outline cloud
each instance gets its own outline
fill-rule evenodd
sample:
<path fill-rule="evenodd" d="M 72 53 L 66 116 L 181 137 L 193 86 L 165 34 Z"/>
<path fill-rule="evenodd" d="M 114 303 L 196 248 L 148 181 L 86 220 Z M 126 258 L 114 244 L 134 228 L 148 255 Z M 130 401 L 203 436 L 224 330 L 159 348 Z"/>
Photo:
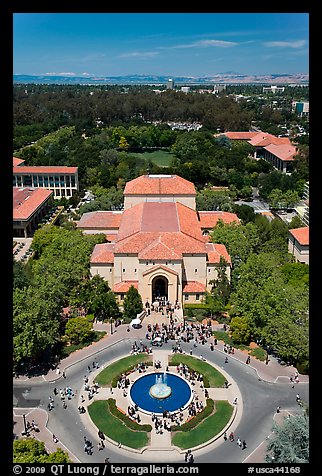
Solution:
<path fill-rule="evenodd" d="M 156 56 L 160 53 L 156 52 L 129 52 L 131 53 L 126 53 L 119 55 L 119 57 L 124 58 L 151 58 Z"/>
<path fill-rule="evenodd" d="M 238 43 L 236 42 L 227 41 L 219 40 L 210 39 L 206 40 L 201 40 L 193 43 L 187 44 L 176 45 L 171 48 L 195 48 L 218 47 L 230 47 L 238 45 Z"/>
<path fill-rule="evenodd" d="M 266 42 L 263 44 L 267 47 L 271 47 L 288 48 L 293 48 L 295 49 L 304 47 L 306 44 L 306 40 L 298 40 L 294 41 L 272 41 Z"/>

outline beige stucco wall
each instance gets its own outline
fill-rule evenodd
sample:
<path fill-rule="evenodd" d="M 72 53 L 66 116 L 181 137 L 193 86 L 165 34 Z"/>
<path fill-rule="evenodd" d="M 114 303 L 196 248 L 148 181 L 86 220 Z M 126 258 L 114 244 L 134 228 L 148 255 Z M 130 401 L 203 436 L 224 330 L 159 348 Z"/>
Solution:
<path fill-rule="evenodd" d="M 111 289 L 113 289 L 114 281 L 114 269 L 113 264 L 100 264 L 94 263 L 96 264 L 91 264 L 90 269 L 91 276 L 93 277 L 98 274 L 99 275 L 105 279 L 108 283 Z"/>
<path fill-rule="evenodd" d="M 132 207 L 142 202 L 178 202 L 194 210 L 196 209 L 195 196 L 193 195 L 164 195 L 160 196 L 154 195 L 125 195 L 124 198 L 124 210 Z"/>
<path fill-rule="evenodd" d="M 173 303 L 179 299 L 179 295 L 181 295 L 181 276 L 173 273 L 169 270 L 159 267 L 154 269 L 149 272 L 149 269 L 145 270 L 148 272 L 143 275 L 139 283 L 139 291 L 144 301 L 147 299 L 151 302 L 152 292 L 152 284 L 154 279 L 160 276 L 165 277 L 168 281 L 168 300 Z M 180 286 L 177 285 L 180 283 Z"/>
<path fill-rule="evenodd" d="M 196 281 L 200 282 L 206 286 L 206 254 L 196 254 L 192 255 L 183 255 L 183 265 L 184 269 L 183 278 L 184 281 Z M 195 271 L 197 268 L 197 272 Z"/>
<path fill-rule="evenodd" d="M 133 254 L 119 254 L 114 256 L 114 282 L 117 283 L 122 281 L 135 280 L 139 280 L 139 261 L 137 255 Z"/>
<path fill-rule="evenodd" d="M 299 242 L 292 237 L 293 238 L 289 239 L 288 246 L 288 251 L 292 254 L 294 255 L 295 259 L 297 262 L 301 262 L 309 265 L 309 246 L 304 246 L 299 244 Z"/>

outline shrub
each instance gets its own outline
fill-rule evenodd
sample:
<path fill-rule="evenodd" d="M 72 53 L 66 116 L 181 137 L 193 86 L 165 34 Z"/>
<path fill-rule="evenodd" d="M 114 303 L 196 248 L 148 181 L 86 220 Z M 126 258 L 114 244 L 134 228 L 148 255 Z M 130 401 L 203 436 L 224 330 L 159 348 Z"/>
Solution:
<path fill-rule="evenodd" d="M 142 431 L 151 432 L 153 427 L 149 424 L 144 424 L 142 425 L 136 422 L 131 419 L 125 414 L 123 413 L 117 408 L 115 399 L 109 399 L 107 400 L 109 409 L 112 415 L 113 415 L 124 422 L 127 427 L 133 430 L 138 431 Z"/>
<path fill-rule="evenodd" d="M 181 431 L 185 432 L 189 431 L 196 426 L 204 419 L 208 417 L 214 410 L 214 402 L 211 398 L 206 400 L 206 405 L 202 411 L 200 412 L 194 417 L 189 421 L 181 425 L 177 425 L 171 426 L 171 431 Z"/>

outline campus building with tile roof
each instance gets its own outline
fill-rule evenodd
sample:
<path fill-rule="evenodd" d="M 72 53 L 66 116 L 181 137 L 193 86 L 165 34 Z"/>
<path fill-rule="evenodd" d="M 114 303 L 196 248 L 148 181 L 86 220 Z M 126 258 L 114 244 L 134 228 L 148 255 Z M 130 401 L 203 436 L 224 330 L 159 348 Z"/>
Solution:
<path fill-rule="evenodd" d="M 195 203 L 196 191 L 193 183 L 174 175 L 144 175 L 127 183 L 124 190 L 124 212 L 92 212 L 84 214 L 76 227 L 84 232 L 103 232 L 111 238 L 110 242 L 96 245 L 91 256 L 90 267 L 92 276 L 98 274 L 108 281 L 111 288 L 119 297 L 121 302 L 131 285 L 135 286 L 141 295 L 143 301 L 152 301 L 159 296 L 165 296 L 170 302 L 200 302 L 206 291 L 210 291 L 212 287 L 211 281 L 217 278 L 221 258 L 225 259 L 226 273 L 230 280 L 230 272 L 231 260 L 224 244 L 209 243 L 205 231 L 209 232 L 217 224 L 219 219 L 227 223 L 240 222 L 236 214 L 223 212 L 197 212 Z"/>
<path fill-rule="evenodd" d="M 49 190 L 44 189 L 18 188 L 13 186 L 13 228 L 14 236 L 19 237 L 27 237 L 31 236 L 38 226 L 40 222 L 52 206 L 52 198 L 53 192 Z"/>
<path fill-rule="evenodd" d="M 288 137 L 277 137 L 271 134 L 260 131 L 251 131 L 247 132 L 227 132 L 220 134 L 216 134 L 215 137 L 225 136 L 231 140 L 245 140 L 254 147 L 254 158 L 259 159 L 261 158 L 269 162 L 278 170 L 284 173 L 286 173 L 292 170 L 292 164 L 294 161 L 297 154 L 297 147 L 293 145 Z"/>
<path fill-rule="evenodd" d="M 288 251 L 294 255 L 296 261 L 302 263 L 309 264 L 309 226 L 305 226 L 307 227 L 302 227 L 289 230 Z"/>
<path fill-rule="evenodd" d="M 60 166 L 31 166 L 25 165 L 25 160 L 13 157 L 13 187 L 43 188 L 53 191 L 53 199 L 60 199 L 64 197 L 69 198 L 73 195 L 73 193 L 79 190 L 78 175 L 78 167 Z"/>

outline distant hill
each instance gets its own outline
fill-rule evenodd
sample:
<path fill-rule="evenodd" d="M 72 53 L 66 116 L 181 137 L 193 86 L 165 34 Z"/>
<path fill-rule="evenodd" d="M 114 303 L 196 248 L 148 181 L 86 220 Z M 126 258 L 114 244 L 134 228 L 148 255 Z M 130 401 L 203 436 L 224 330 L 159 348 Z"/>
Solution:
<path fill-rule="evenodd" d="M 145 85 L 166 85 L 170 76 L 142 75 L 110 76 L 91 76 L 37 75 L 31 75 L 15 74 L 13 77 L 13 83 L 30 84 L 80 84 L 89 85 L 102 84 Z M 298 74 L 285 74 L 255 75 L 246 75 L 234 72 L 228 72 L 224 73 L 218 73 L 211 76 L 171 76 L 175 85 L 192 84 L 190 85 L 233 84 L 293 84 L 306 85 L 309 81 L 309 75 L 300 73 Z"/>

